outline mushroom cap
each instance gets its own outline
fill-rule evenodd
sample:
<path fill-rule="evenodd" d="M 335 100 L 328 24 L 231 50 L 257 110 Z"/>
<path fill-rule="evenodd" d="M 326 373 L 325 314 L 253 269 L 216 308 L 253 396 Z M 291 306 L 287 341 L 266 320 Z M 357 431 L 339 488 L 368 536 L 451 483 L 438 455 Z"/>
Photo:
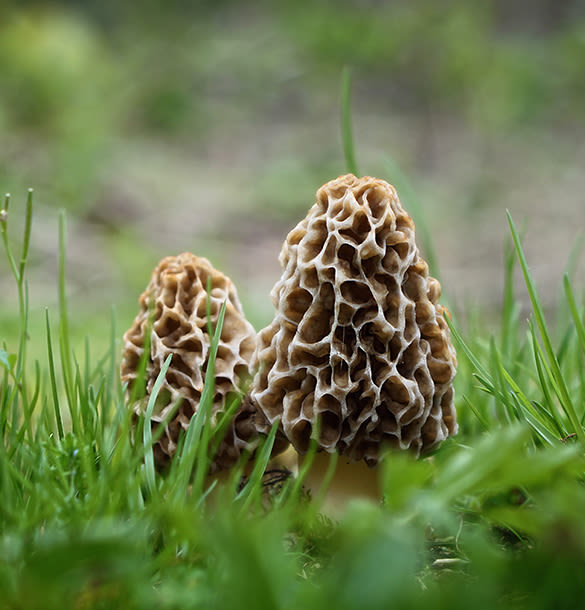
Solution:
<path fill-rule="evenodd" d="M 445 310 L 439 303 L 440 283 L 429 275 L 427 265 L 416 248 L 414 222 L 401 206 L 394 187 L 382 180 L 369 177 L 357 178 L 350 174 L 329 182 L 318 190 L 315 203 L 304 219 L 288 234 L 279 257 L 284 272 L 271 293 L 276 312 L 273 322 L 259 333 L 256 365 L 260 367 L 249 395 L 271 424 L 279 419 L 284 433 L 300 454 L 306 452 L 317 424 L 319 449 L 329 452 L 337 451 L 353 461 L 365 460 L 369 465 L 376 465 L 384 447 L 409 449 L 420 455 L 457 431 L 452 384 L 456 368 L 456 356 L 444 317 Z"/>
<path fill-rule="evenodd" d="M 250 378 L 250 363 L 256 347 L 256 332 L 246 319 L 232 281 L 212 266 L 208 260 L 188 253 L 163 258 L 154 270 L 149 284 L 139 299 L 140 311 L 129 330 L 125 333 L 121 369 L 122 382 L 128 382 L 127 396 L 131 396 L 146 342 L 146 333 L 150 332 L 150 353 L 146 361 L 145 392 L 149 397 L 162 366 L 168 355 L 172 353 L 172 359 L 160 391 L 151 424 L 156 429 L 176 402 L 181 399 L 177 412 L 154 447 L 155 462 L 163 469 L 175 453 L 180 432 L 187 429 L 191 419 L 199 407 L 209 355 L 211 340 L 208 331 L 208 321 L 215 330 L 221 306 L 226 302 L 226 310 L 215 363 L 215 392 L 211 416 L 216 420 L 219 414 L 225 410 L 228 397 L 237 395 Z M 255 410 L 248 401 L 243 401 L 222 442 L 211 466 L 211 473 L 233 466 L 245 448 L 250 448 L 257 434 L 254 422 Z M 133 406 L 137 413 L 145 409 L 145 401 Z"/>

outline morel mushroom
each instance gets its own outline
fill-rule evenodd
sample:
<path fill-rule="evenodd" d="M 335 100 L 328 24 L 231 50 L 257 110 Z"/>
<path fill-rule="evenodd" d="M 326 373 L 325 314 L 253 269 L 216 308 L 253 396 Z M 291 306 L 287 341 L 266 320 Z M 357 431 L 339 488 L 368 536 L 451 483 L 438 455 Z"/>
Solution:
<path fill-rule="evenodd" d="M 277 312 L 271 325 L 260 332 L 257 358 L 260 369 L 251 389 L 251 398 L 271 424 L 279 419 L 283 432 L 300 454 L 307 453 L 314 430 L 318 430 L 318 452 L 309 477 L 320 477 L 328 462 L 327 453 L 338 452 L 340 456 L 331 494 L 379 495 L 376 472 L 363 466 L 376 467 L 386 448 L 410 449 L 417 457 L 457 431 L 452 384 L 456 368 L 456 356 L 439 301 L 440 283 L 429 275 L 428 267 L 416 248 L 414 222 L 401 206 L 394 187 L 380 179 L 344 175 L 322 186 L 308 215 L 288 234 L 279 259 L 284 271 L 271 294 Z M 361 488 L 342 490 L 334 487 L 349 475 Z"/>
<path fill-rule="evenodd" d="M 167 355 L 172 354 L 172 359 L 160 392 L 151 425 L 156 428 L 180 398 L 180 404 L 177 412 L 154 447 L 155 463 L 163 470 L 175 453 L 180 432 L 187 429 L 191 419 L 198 409 L 202 393 L 211 340 L 208 331 L 208 322 L 215 328 L 221 307 L 226 301 L 226 310 L 215 365 L 215 394 L 212 414 L 215 418 L 225 408 L 228 397 L 240 391 L 250 376 L 250 362 L 256 346 L 256 332 L 245 317 L 234 286 L 230 279 L 214 268 L 207 259 L 188 253 L 163 258 L 153 273 L 149 285 L 139 299 L 140 312 L 125 335 L 121 370 L 122 380 L 128 383 L 128 395 L 132 394 L 133 385 L 137 382 L 139 365 L 147 340 L 146 333 L 150 332 L 150 353 L 146 361 L 145 390 L 148 397 Z M 233 466 L 245 448 L 249 448 L 257 434 L 253 420 L 255 411 L 248 401 L 244 401 L 219 448 L 210 469 L 211 474 Z"/>

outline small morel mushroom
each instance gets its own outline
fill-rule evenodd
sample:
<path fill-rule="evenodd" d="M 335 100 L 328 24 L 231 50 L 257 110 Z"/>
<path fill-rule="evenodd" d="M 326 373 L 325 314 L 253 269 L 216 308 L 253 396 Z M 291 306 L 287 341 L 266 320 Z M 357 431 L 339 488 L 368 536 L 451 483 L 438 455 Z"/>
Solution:
<path fill-rule="evenodd" d="M 328 452 L 341 454 L 330 494 L 380 496 L 376 473 L 373 468 L 387 448 L 410 449 L 417 457 L 457 431 L 452 384 L 456 368 L 456 356 L 439 301 L 440 283 L 428 275 L 428 267 L 416 248 L 414 222 L 401 206 L 394 187 L 380 179 L 344 175 L 322 186 L 308 215 L 288 234 L 279 258 L 284 272 L 271 293 L 276 312 L 273 322 L 258 334 L 259 346 L 256 358 L 259 370 L 250 392 L 252 402 L 263 412 L 270 425 L 279 419 L 283 432 L 300 454 L 307 453 L 314 430 L 319 430 L 318 451 L 307 483 L 320 478 L 328 462 Z"/>
<path fill-rule="evenodd" d="M 215 365 L 215 392 L 212 415 L 216 418 L 227 406 L 228 397 L 239 392 L 250 376 L 250 362 L 256 346 L 256 332 L 245 317 L 234 286 L 230 279 L 214 268 L 207 259 L 188 253 L 163 258 L 153 273 L 149 285 L 139 299 L 140 312 L 129 330 L 125 333 L 121 370 L 122 382 L 128 382 L 129 397 L 138 378 L 139 364 L 146 344 L 150 343 L 150 353 L 146 361 L 145 390 L 147 397 L 151 393 L 156 379 L 166 358 L 172 353 L 172 359 L 160 392 L 151 425 L 156 428 L 180 398 L 180 404 L 177 412 L 154 447 L 155 463 L 163 470 L 175 453 L 180 432 L 187 429 L 191 419 L 198 409 L 202 393 L 211 340 L 208 331 L 208 322 L 214 329 L 222 306 L 226 301 L 226 310 Z M 210 470 L 211 474 L 233 466 L 244 449 L 250 447 L 257 435 L 254 419 L 255 410 L 248 400 L 244 400 L 217 452 Z M 135 409 L 144 409 L 143 405 L 136 405 Z M 146 335 L 150 330 L 148 342 Z"/>

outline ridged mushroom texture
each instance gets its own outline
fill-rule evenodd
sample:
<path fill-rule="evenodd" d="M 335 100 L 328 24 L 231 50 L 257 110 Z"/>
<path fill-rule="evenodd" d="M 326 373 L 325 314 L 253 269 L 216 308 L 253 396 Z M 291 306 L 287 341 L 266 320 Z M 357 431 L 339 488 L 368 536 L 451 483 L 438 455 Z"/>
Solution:
<path fill-rule="evenodd" d="M 212 266 L 208 260 L 188 253 L 164 258 L 154 270 L 149 284 L 139 300 L 140 311 L 131 327 L 124 335 L 121 374 L 123 382 L 128 382 L 128 396 L 132 395 L 133 387 L 137 380 L 139 364 L 146 344 L 150 350 L 146 360 L 145 392 L 147 397 L 151 394 L 156 379 L 166 358 L 172 353 L 172 359 L 160 392 L 151 425 L 156 428 L 180 398 L 180 407 L 154 448 L 155 461 L 158 467 L 164 468 L 175 453 L 180 432 L 187 429 L 191 419 L 198 409 L 202 395 L 211 342 L 208 323 L 215 329 L 221 307 L 226 301 L 226 310 L 215 365 L 215 392 L 212 414 L 215 419 L 226 408 L 229 397 L 237 395 L 250 377 L 250 362 L 256 347 L 256 332 L 245 317 L 232 281 Z M 257 435 L 254 423 L 254 408 L 245 400 L 231 424 L 211 466 L 210 474 L 233 466 L 244 449 L 249 447 Z M 133 407 L 139 411 L 145 408 L 145 400 Z"/>
<path fill-rule="evenodd" d="M 393 186 L 380 179 L 344 175 L 322 186 L 306 218 L 288 234 L 279 258 L 284 272 L 271 293 L 276 312 L 273 322 L 259 333 L 258 364 L 260 370 L 252 387 L 251 398 L 271 423 L 279 420 L 285 435 L 301 455 L 308 450 L 314 431 L 319 428 L 318 451 L 341 454 L 340 462 L 376 465 L 386 448 L 407 449 L 420 456 L 457 431 L 452 384 L 456 369 L 456 356 L 444 317 L 444 308 L 439 304 L 440 284 L 429 275 L 427 263 L 422 259 L 415 243 L 415 224 L 402 207 Z"/>

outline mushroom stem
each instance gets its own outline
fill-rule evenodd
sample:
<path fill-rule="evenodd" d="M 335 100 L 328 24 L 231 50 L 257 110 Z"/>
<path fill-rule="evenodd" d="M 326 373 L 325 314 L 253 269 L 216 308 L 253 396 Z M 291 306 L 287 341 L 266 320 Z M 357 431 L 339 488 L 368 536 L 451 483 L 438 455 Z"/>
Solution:
<path fill-rule="evenodd" d="M 329 514 L 341 514 L 350 500 L 355 498 L 366 499 L 376 502 L 381 502 L 382 498 L 380 475 L 378 468 L 368 466 L 363 460 L 359 462 L 350 461 L 342 455 L 338 456 L 333 475 L 329 472 L 331 461 L 334 457 L 329 453 L 322 451 L 316 454 L 309 470 L 303 482 L 304 488 L 309 490 L 313 498 L 321 496 L 324 491 L 322 509 Z M 331 478 L 326 489 L 322 489 L 329 475 Z M 299 467 L 301 467 L 302 459 L 301 457 Z"/>

